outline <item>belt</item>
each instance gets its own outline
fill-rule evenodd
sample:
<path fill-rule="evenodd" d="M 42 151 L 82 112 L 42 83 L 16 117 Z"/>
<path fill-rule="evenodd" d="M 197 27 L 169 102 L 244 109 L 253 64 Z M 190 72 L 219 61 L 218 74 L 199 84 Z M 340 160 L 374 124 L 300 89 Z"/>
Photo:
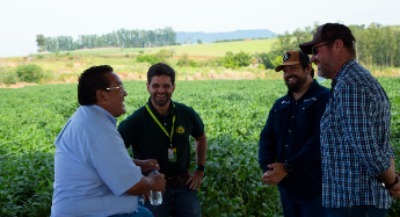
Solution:
<path fill-rule="evenodd" d="M 166 178 L 167 186 L 172 186 L 176 185 L 185 184 L 190 177 L 190 174 L 187 170 L 187 172 L 173 176 L 167 176 Z"/>

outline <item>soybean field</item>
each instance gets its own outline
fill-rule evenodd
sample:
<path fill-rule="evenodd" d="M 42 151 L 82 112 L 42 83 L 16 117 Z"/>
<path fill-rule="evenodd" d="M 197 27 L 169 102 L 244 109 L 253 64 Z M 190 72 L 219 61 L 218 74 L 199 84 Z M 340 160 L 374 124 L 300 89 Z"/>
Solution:
<path fill-rule="evenodd" d="M 266 217 L 283 216 L 276 187 L 261 185 L 262 172 L 258 165 L 257 156 L 259 134 L 266 120 L 269 110 L 276 99 L 286 93 L 286 87 L 281 79 L 277 80 L 235 80 L 177 81 L 173 100 L 184 103 L 194 108 L 201 116 L 205 124 L 209 145 L 207 153 L 206 176 L 199 192 L 205 217 L 237 217 L 241 216 Z M 78 106 L 76 84 L 49 84 L 15 89 L 0 89 L 0 216 L 49 216 L 52 196 L 54 140 L 59 132 Z M 397 157 L 397 168 L 400 169 L 400 78 L 380 78 L 379 80 L 385 89 L 391 102 L 392 115 L 391 142 Z M 124 83 L 128 93 L 125 103 L 129 114 L 147 102 L 149 96 L 144 81 L 130 81 Z M 400 203 L 395 201 L 388 216 L 397 217 L 400 212 Z M 118 118 L 119 122 L 128 115 Z M 323 84 L 329 87 L 329 80 Z"/>

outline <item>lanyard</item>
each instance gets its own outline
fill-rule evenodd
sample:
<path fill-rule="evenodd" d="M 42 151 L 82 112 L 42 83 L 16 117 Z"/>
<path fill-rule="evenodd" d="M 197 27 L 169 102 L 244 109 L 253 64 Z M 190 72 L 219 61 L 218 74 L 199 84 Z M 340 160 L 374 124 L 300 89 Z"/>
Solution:
<path fill-rule="evenodd" d="M 170 145 L 172 149 L 172 139 L 174 131 L 174 125 L 176 117 L 175 114 L 173 117 L 171 129 L 171 133 L 169 135 L 168 133 L 164 126 L 163 126 L 155 116 L 153 112 L 151 110 L 148 104 L 146 104 L 146 108 L 150 115 L 153 119 L 155 122 L 165 134 L 170 139 Z M 175 106 L 174 103 L 173 106 Z"/>

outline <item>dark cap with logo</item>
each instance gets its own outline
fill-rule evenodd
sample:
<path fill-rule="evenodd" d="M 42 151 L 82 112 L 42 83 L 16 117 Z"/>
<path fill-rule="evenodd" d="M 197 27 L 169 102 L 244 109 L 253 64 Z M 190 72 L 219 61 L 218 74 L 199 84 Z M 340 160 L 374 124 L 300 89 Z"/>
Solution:
<path fill-rule="evenodd" d="M 307 54 L 311 54 L 312 52 L 312 47 L 316 44 L 320 43 L 321 42 L 333 42 L 338 39 L 342 40 L 345 46 L 346 47 L 350 47 L 354 45 L 356 41 L 350 29 L 346 26 L 342 24 L 336 23 L 327 23 L 320 26 L 316 29 L 316 31 L 313 36 L 313 40 L 312 41 L 301 44 L 299 46 L 302 51 Z"/>
<path fill-rule="evenodd" d="M 284 66 L 292 65 L 301 64 L 304 66 L 308 65 L 310 62 L 310 60 L 307 54 L 306 54 L 301 51 L 288 51 L 284 54 L 283 59 L 283 63 L 275 68 L 275 71 L 278 72 L 282 70 Z"/>

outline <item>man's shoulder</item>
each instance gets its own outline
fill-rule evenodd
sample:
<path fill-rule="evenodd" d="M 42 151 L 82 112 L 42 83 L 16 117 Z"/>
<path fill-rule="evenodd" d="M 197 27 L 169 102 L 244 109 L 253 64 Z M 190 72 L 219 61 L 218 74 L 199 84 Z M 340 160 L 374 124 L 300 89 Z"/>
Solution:
<path fill-rule="evenodd" d="M 283 96 L 282 96 L 279 98 L 275 100 L 273 107 L 273 109 L 275 109 L 283 106 L 284 108 L 285 106 L 290 104 L 290 98 L 288 94 L 287 94 Z"/>
<path fill-rule="evenodd" d="M 189 112 L 193 112 L 195 111 L 192 107 L 187 105 L 183 103 L 173 101 L 175 102 L 173 102 L 175 106 L 175 108 L 179 111 Z"/>
<path fill-rule="evenodd" d="M 349 85 L 353 86 L 368 84 L 370 80 L 371 81 L 375 81 L 376 80 L 372 75 L 369 70 L 365 68 L 361 65 L 355 61 L 354 61 L 349 64 L 348 68 L 339 75 L 341 79 L 337 80 L 339 85 L 340 83 Z"/>
<path fill-rule="evenodd" d="M 143 118 L 145 113 L 147 112 L 145 106 L 143 106 L 139 108 L 134 111 L 125 118 L 124 121 L 131 121 Z"/>
<path fill-rule="evenodd" d="M 316 81 L 315 89 L 316 90 L 312 92 L 315 94 L 321 96 L 329 96 L 330 94 L 330 89 L 324 86 L 323 86 L 317 82 Z"/>

